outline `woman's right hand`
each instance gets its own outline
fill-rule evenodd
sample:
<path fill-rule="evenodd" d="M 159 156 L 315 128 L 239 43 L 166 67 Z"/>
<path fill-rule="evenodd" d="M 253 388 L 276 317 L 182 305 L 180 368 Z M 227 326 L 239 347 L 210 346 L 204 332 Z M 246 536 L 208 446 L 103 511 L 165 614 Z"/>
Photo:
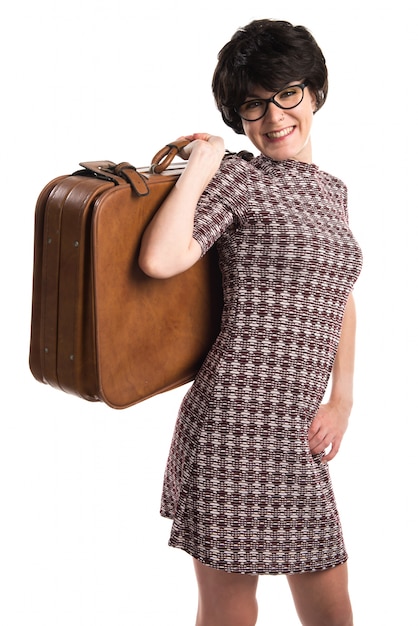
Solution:
<path fill-rule="evenodd" d="M 179 156 L 185 160 L 189 160 L 193 154 L 195 159 L 199 156 L 205 158 L 211 158 L 218 168 L 224 156 L 225 152 L 224 140 L 220 137 L 206 133 L 194 133 L 194 134 L 181 137 L 181 140 L 187 139 L 190 143 L 179 151 Z"/>
<path fill-rule="evenodd" d="M 193 237 L 194 213 L 200 197 L 206 187 L 219 168 L 225 153 L 224 143 L 222 138 L 204 133 L 196 133 L 180 139 L 188 139 L 189 143 L 179 152 L 180 156 L 188 162 L 183 172 L 146 229 L 142 238 L 138 264 L 145 273 L 156 278 L 168 278 L 186 270 L 194 264 L 200 257 L 202 252 L 200 245 Z"/>

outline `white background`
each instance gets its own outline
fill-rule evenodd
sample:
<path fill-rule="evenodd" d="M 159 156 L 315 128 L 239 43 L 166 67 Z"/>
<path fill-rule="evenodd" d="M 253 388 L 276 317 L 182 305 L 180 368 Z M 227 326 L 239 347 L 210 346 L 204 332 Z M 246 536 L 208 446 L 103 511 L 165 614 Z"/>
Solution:
<path fill-rule="evenodd" d="M 189 556 L 167 547 L 170 522 L 159 517 L 159 497 L 164 466 L 182 388 L 123 411 L 89 403 L 42 385 L 32 378 L 28 366 L 32 277 L 33 217 L 37 195 L 50 178 L 77 170 L 79 161 L 107 159 L 145 166 L 164 144 L 182 134 L 200 131 L 223 135 L 230 151 L 251 146 L 224 126 L 213 103 L 210 86 L 217 52 L 238 28 L 254 18 L 270 17 L 308 26 L 327 57 L 330 76 L 330 99 L 316 117 L 313 139 L 315 163 L 345 180 L 349 186 L 351 225 L 364 251 L 365 267 L 356 288 L 358 319 L 356 404 L 342 450 L 331 466 L 349 553 L 351 589 L 357 626 L 417 626 L 416 600 L 417 530 L 416 500 L 417 410 L 417 341 L 415 300 L 417 263 L 416 130 L 416 31 L 411 2 L 294 2 L 174 2 L 41 0 L 8 3 L 1 14 L 1 208 L 2 216 L 1 275 L 0 580 L 0 623 L 6 626 L 150 626 L 195 624 L 195 583 Z M 260 626 L 298 624 L 284 577 L 264 577 L 259 581 Z"/>

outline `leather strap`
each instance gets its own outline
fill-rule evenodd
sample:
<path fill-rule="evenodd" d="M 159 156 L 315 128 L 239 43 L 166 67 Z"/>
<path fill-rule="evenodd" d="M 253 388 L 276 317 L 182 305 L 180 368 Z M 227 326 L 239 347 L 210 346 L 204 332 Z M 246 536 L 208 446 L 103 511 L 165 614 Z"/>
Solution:
<path fill-rule="evenodd" d="M 150 168 L 151 173 L 155 173 L 158 174 L 164 171 L 170 164 L 174 158 L 181 150 L 184 147 L 189 143 L 189 140 L 185 139 L 183 140 L 179 140 L 166 145 L 156 154 L 152 160 Z"/>
<path fill-rule="evenodd" d="M 87 171 L 77 171 L 72 175 L 87 175 L 92 173 L 97 177 L 101 179 L 110 181 L 119 186 L 122 182 L 128 182 L 135 194 L 139 197 L 148 195 L 149 190 L 146 178 L 139 173 L 134 166 L 127 162 L 116 164 L 110 161 L 94 161 L 92 162 L 83 162 L 79 164 Z"/>
<path fill-rule="evenodd" d="M 138 197 L 148 195 L 149 189 L 145 178 L 138 172 L 134 166 L 127 162 L 123 162 L 117 165 L 116 165 L 114 169 L 115 173 L 128 181 Z"/>

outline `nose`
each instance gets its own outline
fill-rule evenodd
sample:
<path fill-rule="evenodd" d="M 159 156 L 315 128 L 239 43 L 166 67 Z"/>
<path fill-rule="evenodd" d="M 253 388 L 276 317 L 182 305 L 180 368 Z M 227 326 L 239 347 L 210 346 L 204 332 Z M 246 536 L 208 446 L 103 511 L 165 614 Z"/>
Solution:
<path fill-rule="evenodd" d="M 282 121 L 284 118 L 284 112 L 282 108 L 277 105 L 277 104 L 272 97 L 267 103 L 267 106 L 265 115 L 266 117 L 270 117 L 275 120 Z"/>

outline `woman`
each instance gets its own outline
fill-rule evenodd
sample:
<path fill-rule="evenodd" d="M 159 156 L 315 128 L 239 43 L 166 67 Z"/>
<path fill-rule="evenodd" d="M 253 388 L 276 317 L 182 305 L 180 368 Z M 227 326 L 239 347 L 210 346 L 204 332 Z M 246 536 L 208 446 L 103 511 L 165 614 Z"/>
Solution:
<path fill-rule="evenodd" d="M 313 165 L 310 133 L 314 115 L 328 96 L 326 60 L 307 29 L 281 21 L 258 20 L 239 30 L 219 54 L 212 88 L 224 121 L 238 133 L 245 133 L 260 154 L 249 161 L 238 156 L 225 160 L 222 138 L 196 133 L 181 153 L 189 164 L 145 233 L 140 254 L 140 266 L 151 276 L 165 278 L 188 269 L 216 242 L 223 278 L 224 308 L 221 331 L 181 406 L 166 469 L 161 514 L 174 520 L 169 544 L 183 549 L 193 556 L 199 591 L 197 626 L 250 626 L 257 622 L 256 586 L 259 574 L 286 574 L 301 623 L 307 626 L 351 626 L 352 618 L 347 579 L 347 557 L 327 464 L 338 452 L 351 410 L 354 351 L 355 313 L 351 291 L 361 267 L 361 254 L 347 224 L 345 184 Z M 331 374 L 332 383 L 328 402 L 321 404 Z"/>

